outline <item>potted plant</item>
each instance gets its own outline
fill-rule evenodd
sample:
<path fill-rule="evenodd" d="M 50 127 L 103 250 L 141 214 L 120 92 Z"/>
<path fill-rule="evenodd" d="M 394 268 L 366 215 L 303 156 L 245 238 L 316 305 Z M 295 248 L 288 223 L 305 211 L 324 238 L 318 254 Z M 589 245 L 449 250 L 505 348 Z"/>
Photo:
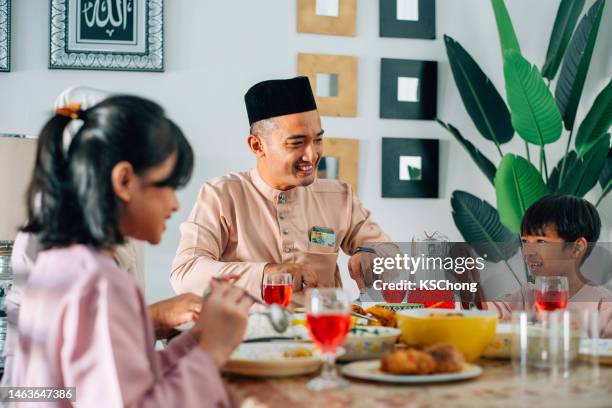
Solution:
<path fill-rule="evenodd" d="M 598 95 L 583 121 L 577 126 L 575 119 L 601 21 L 605 0 L 597 0 L 583 16 L 584 0 L 561 0 L 551 35 L 544 65 L 540 70 L 523 56 L 509 15 L 503 0 L 491 0 L 497 25 L 502 52 L 507 100 L 503 99 L 493 84 L 464 47 L 448 35 L 444 36 L 447 53 L 454 79 L 465 107 L 480 134 L 496 146 L 500 157 L 497 165 L 487 157 L 454 126 L 439 119 L 438 123 L 450 132 L 466 150 L 496 191 L 496 207 L 465 191 L 454 190 L 451 199 L 454 222 L 466 241 L 472 243 L 477 252 L 482 253 L 485 247 L 490 262 L 507 261 L 518 249 L 521 218 L 530 205 L 547 194 L 564 193 L 583 197 L 599 182 L 603 191 L 596 205 L 612 190 L 612 154 L 609 130 L 612 119 L 612 85 L 611 81 Z M 565 139 L 565 154 L 552 169 L 547 161 L 546 146 Z M 515 133 L 524 140 L 525 153 L 504 151 L 504 145 L 512 139 Z M 530 151 L 535 146 L 538 154 L 532 155 Z M 486 245 L 479 250 L 479 243 Z"/>

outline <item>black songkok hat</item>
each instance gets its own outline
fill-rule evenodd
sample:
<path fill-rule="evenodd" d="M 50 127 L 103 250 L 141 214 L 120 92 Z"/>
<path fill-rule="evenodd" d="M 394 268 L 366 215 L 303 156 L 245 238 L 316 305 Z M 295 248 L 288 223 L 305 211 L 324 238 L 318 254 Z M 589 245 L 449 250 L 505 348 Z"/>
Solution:
<path fill-rule="evenodd" d="M 284 115 L 309 111 L 317 109 L 315 99 L 308 78 L 304 76 L 300 76 L 292 79 L 276 80 L 270 80 L 258 83 L 250 88 L 245 95 L 245 101 L 250 125 L 258 121 Z"/>

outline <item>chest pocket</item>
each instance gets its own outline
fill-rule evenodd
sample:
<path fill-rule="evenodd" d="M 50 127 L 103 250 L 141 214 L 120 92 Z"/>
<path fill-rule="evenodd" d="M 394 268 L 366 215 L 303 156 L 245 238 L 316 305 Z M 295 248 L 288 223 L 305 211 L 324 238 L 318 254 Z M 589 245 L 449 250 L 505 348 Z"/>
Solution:
<path fill-rule="evenodd" d="M 338 252 L 338 248 L 336 247 L 330 247 L 326 245 L 309 242 L 307 244 L 307 251 L 308 253 L 319 254 L 337 254 Z"/>

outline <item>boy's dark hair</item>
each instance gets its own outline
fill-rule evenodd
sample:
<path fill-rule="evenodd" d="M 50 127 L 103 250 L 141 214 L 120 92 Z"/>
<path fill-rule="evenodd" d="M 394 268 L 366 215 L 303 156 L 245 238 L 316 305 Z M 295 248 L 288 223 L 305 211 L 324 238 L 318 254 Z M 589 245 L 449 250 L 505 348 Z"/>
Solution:
<path fill-rule="evenodd" d="M 65 151 L 63 132 L 73 118 L 57 114 L 46 123 L 39 137 L 34 173 L 27 194 L 28 222 L 21 230 L 38 234 L 38 238 L 42 248 L 61 247 L 77 243 L 89 245 L 99 249 L 109 249 L 124 242 L 124 238 L 119 229 L 120 201 L 115 195 L 111 182 L 111 171 L 118 162 L 127 161 L 132 165 L 136 174 L 140 174 L 160 164 L 173 154 L 177 155 L 176 165 L 168 179 L 156 184 L 160 186 L 182 187 L 189 181 L 193 167 L 193 152 L 188 142 L 179 128 L 165 116 L 163 109 L 153 101 L 133 96 L 112 96 L 87 110 L 78 112 L 78 118 L 84 122 Z"/>
<path fill-rule="evenodd" d="M 557 234 L 569 244 L 584 236 L 589 244 L 582 261 L 588 257 L 599 237 L 601 228 L 601 221 L 595 206 L 583 199 L 575 196 L 553 194 L 542 198 L 529 207 L 522 219 L 521 230 L 521 235 L 544 235 L 544 227 L 553 226 L 557 230 Z"/>

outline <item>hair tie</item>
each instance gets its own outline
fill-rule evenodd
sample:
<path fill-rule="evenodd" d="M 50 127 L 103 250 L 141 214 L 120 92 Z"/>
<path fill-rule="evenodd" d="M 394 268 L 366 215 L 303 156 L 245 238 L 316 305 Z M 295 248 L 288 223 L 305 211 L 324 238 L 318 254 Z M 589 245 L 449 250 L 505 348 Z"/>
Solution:
<path fill-rule="evenodd" d="M 79 119 L 80 116 L 82 112 L 80 103 L 68 103 L 67 105 L 61 108 L 56 109 L 55 112 L 58 115 L 68 117 L 74 120 L 75 119 Z"/>
<path fill-rule="evenodd" d="M 82 114 L 81 104 L 77 103 L 70 103 L 63 107 L 56 109 L 55 112 L 58 115 L 70 118 L 71 120 L 65 126 L 62 137 L 62 144 L 65 155 L 67 156 L 71 144 L 75 136 L 84 124 L 84 122 L 81 118 Z"/>

